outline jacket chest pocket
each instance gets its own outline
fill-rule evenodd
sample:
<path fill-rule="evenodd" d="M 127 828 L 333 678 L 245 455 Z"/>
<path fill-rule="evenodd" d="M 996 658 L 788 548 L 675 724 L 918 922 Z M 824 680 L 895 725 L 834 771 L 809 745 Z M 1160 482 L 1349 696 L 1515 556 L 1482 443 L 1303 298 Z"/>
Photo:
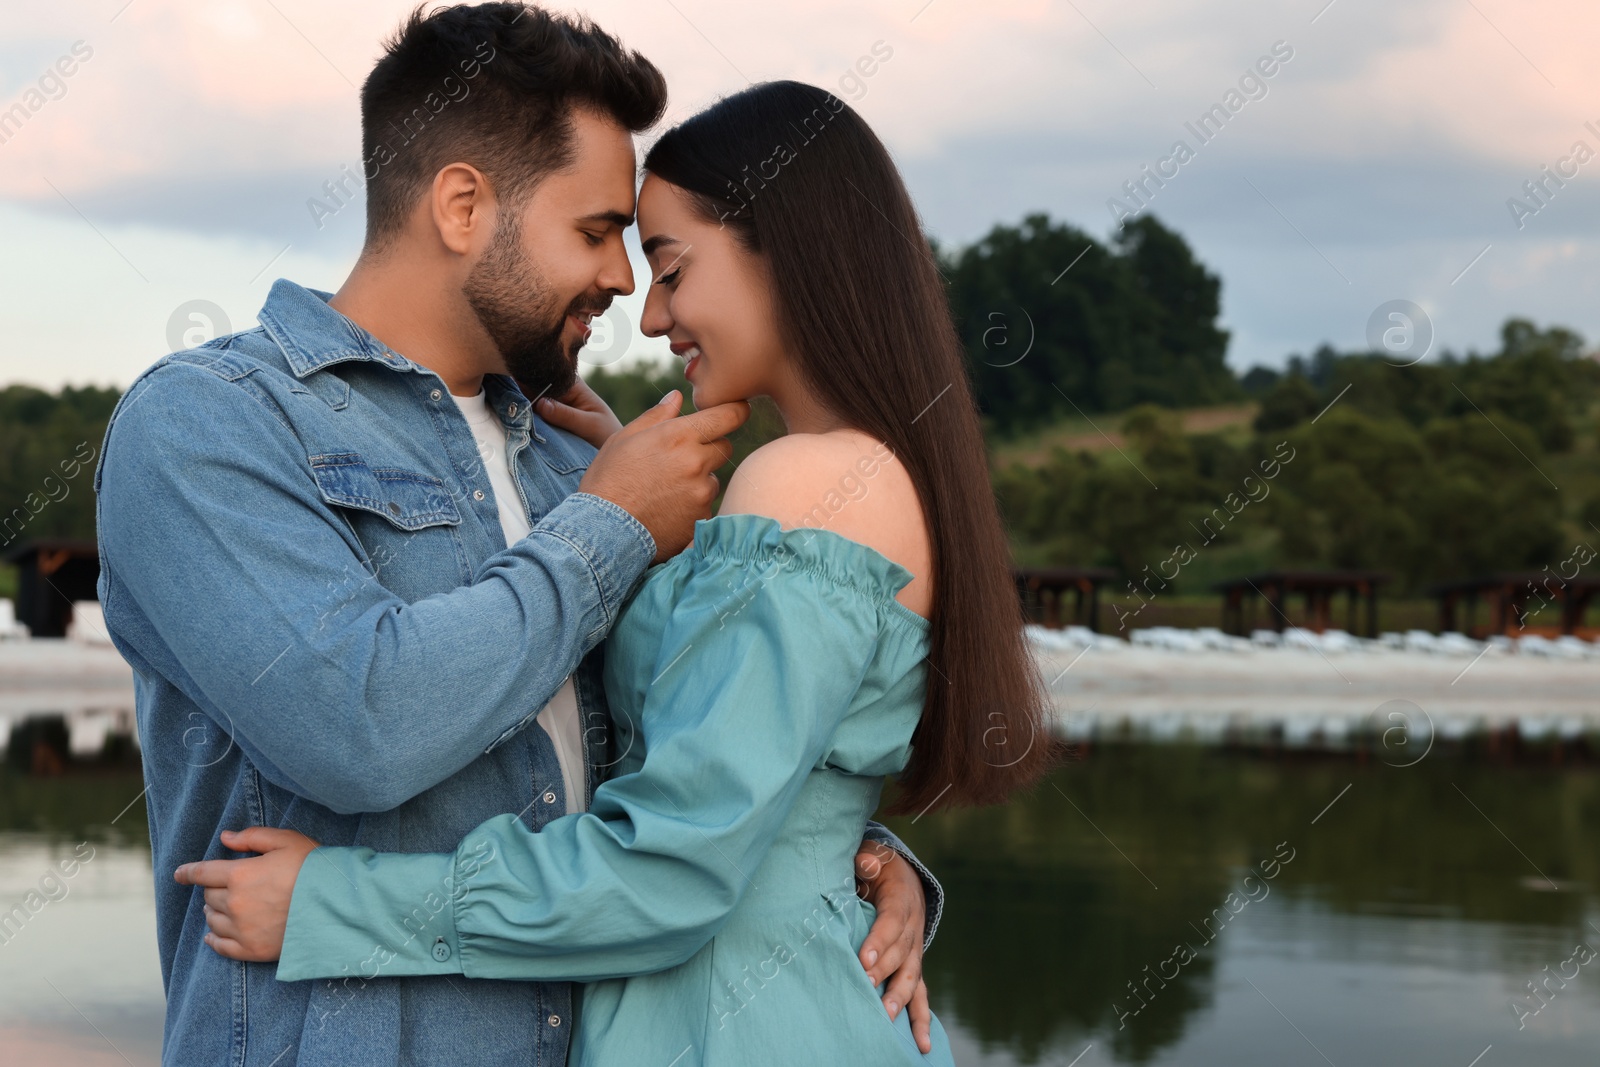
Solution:
<path fill-rule="evenodd" d="M 452 493 L 440 478 L 421 472 L 401 468 L 370 465 L 359 452 L 321 454 L 310 458 L 312 474 L 324 500 L 345 518 L 367 557 L 362 564 L 380 584 L 409 602 L 469 583 L 471 577 L 459 531 L 461 516 Z"/>

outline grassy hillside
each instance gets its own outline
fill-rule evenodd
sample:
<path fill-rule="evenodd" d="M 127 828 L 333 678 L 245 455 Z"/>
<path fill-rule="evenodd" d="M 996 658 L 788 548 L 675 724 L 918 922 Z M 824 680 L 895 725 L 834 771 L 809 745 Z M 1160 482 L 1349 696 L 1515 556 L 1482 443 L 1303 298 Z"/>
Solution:
<path fill-rule="evenodd" d="M 991 446 L 991 456 L 997 467 L 1015 464 L 1036 468 L 1047 462 L 1054 450 L 1101 452 L 1127 447 L 1127 443 L 1119 428 L 1129 410 L 1088 415 L 1073 415 L 1046 427 Z M 1179 409 L 1175 411 L 1186 434 L 1217 433 L 1234 443 L 1241 443 L 1249 438 L 1251 423 L 1259 411 L 1259 403 L 1247 403 Z"/>

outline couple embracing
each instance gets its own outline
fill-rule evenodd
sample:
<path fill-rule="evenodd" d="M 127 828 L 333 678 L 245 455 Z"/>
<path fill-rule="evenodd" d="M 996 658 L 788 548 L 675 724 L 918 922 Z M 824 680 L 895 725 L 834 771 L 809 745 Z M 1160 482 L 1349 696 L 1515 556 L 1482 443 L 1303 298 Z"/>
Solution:
<path fill-rule="evenodd" d="M 134 669 L 152 841 L 169 1064 L 949 1064 L 952 1056 L 920 975 L 943 901 L 938 883 L 873 815 L 891 774 L 896 813 L 999 802 L 1046 770 L 1045 690 L 1029 656 L 972 396 L 935 261 L 889 153 L 856 113 L 829 93 L 794 81 L 754 84 L 663 133 L 637 168 L 632 139 L 663 116 L 667 88 L 657 68 L 592 24 L 519 3 L 420 9 L 395 34 L 361 90 L 365 159 L 398 127 L 409 138 L 368 173 L 366 244 L 336 294 L 276 281 L 253 329 L 163 357 L 136 379 L 113 412 L 97 476 L 103 610 L 115 644 Z M 651 274 L 640 328 L 682 356 L 696 411 L 682 416 L 678 390 L 625 427 L 575 373 L 590 319 L 636 286 L 622 236 L 635 217 Z M 771 397 L 787 432 L 744 459 L 723 491 L 716 474 L 755 396 Z M 475 56 L 470 92 L 435 110 L 423 103 Z M 769 179 L 750 176 L 780 146 L 785 162 Z"/>

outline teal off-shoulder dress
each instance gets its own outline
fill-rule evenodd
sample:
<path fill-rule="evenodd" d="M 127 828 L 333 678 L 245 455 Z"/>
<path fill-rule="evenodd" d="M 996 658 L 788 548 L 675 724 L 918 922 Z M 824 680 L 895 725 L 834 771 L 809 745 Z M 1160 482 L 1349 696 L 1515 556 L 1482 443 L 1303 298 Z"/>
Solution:
<path fill-rule="evenodd" d="M 689 549 L 650 571 L 612 629 L 603 676 L 622 754 L 613 777 L 596 790 L 589 811 L 556 819 L 535 833 L 511 813 L 476 828 L 453 854 L 378 854 L 366 848 L 320 848 L 305 862 L 294 890 L 278 979 L 444 974 L 481 978 L 583 981 L 570 1061 L 587 1067 L 953 1063 L 946 1035 L 935 1019 L 931 1055 L 918 1052 L 904 1009 L 891 1021 L 857 957 L 875 914 L 854 892 L 854 857 L 887 775 L 904 769 L 923 704 L 930 623 L 894 598 L 914 576 L 876 550 L 825 529 L 784 529 L 770 517 L 735 513 L 697 522 Z"/>

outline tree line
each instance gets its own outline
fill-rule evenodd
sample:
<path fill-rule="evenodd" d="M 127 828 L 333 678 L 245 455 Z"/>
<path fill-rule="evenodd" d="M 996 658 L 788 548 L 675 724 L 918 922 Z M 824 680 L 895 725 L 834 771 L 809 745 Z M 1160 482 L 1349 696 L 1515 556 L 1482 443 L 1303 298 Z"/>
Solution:
<path fill-rule="evenodd" d="M 1152 593 L 1169 587 L 1195 592 L 1216 577 L 1269 567 L 1377 569 L 1392 573 L 1396 592 L 1418 593 L 1433 583 L 1503 571 L 1541 571 L 1571 557 L 1576 545 L 1600 545 L 1600 475 L 1594 467 L 1600 363 L 1578 356 L 1575 336 L 1561 329 L 1542 331 L 1517 319 L 1505 325 L 1501 352 L 1399 368 L 1372 354 L 1319 351 L 1313 361 L 1272 377 L 1256 375 L 1261 408 L 1246 432 L 1184 433 L 1175 412 L 1151 405 L 1137 406 L 1120 420 L 1121 450 L 1054 450 L 1043 463 L 1011 463 L 995 472 L 997 492 L 1022 555 L 1039 564 L 1111 564 Z"/>
<path fill-rule="evenodd" d="M 1600 366 L 1573 331 L 1512 318 L 1491 355 L 1449 353 L 1411 366 L 1394 366 L 1380 353 L 1319 349 L 1279 370 L 1259 366 L 1237 375 L 1224 362 L 1229 334 L 1218 326 L 1222 281 L 1201 263 L 1183 237 L 1146 213 L 1105 242 L 1045 215 L 1029 215 L 1017 226 L 1000 225 L 968 248 L 935 248 L 991 449 L 997 495 L 1023 564 L 1113 565 L 1131 580 L 1197 592 L 1213 579 L 1267 566 L 1376 568 L 1393 572 L 1402 590 L 1498 570 L 1541 569 L 1567 557 L 1575 543 L 1600 544 L 1600 470 L 1594 462 L 1600 419 Z M 35 537 L 94 537 L 92 473 L 118 389 L 68 386 L 56 392 L 16 384 L 0 390 L 0 548 Z M 620 370 L 585 368 L 585 378 L 626 423 L 674 387 L 690 394 L 678 368 L 643 365 Z M 1110 447 L 1059 447 L 1018 460 L 1015 443 L 1090 416 L 1118 435 Z M 1254 421 L 1209 432 L 1186 432 L 1177 409 L 1230 403 L 1255 405 Z M 784 428 L 770 402 L 758 401 L 722 474 Z"/>
<path fill-rule="evenodd" d="M 54 394 L 25 384 L 0 388 L 0 554 L 35 538 L 94 538 L 95 506 L 92 481 L 107 421 L 121 392 L 113 388 L 66 386 Z"/>

